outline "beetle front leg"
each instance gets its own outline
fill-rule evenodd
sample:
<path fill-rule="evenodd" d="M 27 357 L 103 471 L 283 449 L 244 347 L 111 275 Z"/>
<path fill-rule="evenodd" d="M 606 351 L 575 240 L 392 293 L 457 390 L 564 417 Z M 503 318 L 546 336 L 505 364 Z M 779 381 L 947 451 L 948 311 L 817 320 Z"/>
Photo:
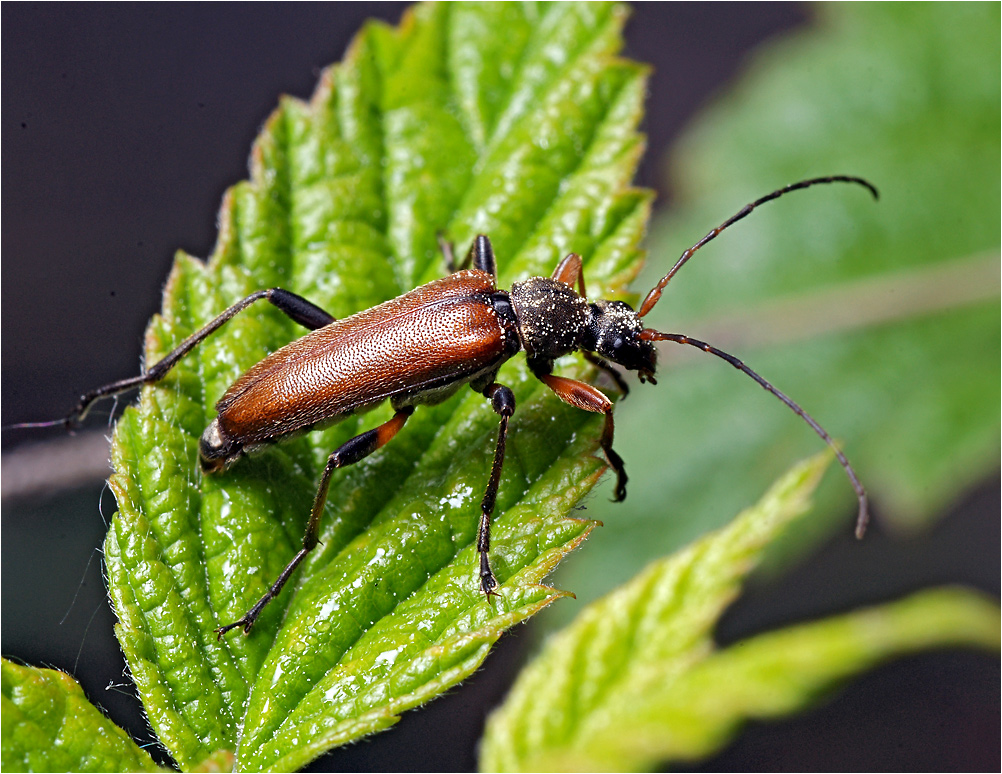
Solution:
<path fill-rule="evenodd" d="M 481 518 L 479 524 L 477 538 L 477 547 L 480 557 L 480 572 L 481 590 L 489 598 L 498 594 L 495 590 L 498 584 L 489 563 L 490 537 L 490 522 L 495 506 L 505 454 L 505 448 L 508 423 L 515 410 L 515 398 L 511 389 L 503 385 L 493 383 L 484 390 L 484 395 L 491 399 L 492 408 L 501 418 L 496 448 L 490 476 L 481 506 Z"/>
<path fill-rule="evenodd" d="M 614 381 L 624 398 L 629 394 L 629 386 L 623 377 L 610 363 L 594 354 L 587 351 L 582 351 L 583 358 L 604 372 Z"/>
<path fill-rule="evenodd" d="M 371 454 L 389 442 L 399 432 L 415 408 L 408 406 L 398 410 L 391 419 L 376 428 L 356 436 L 345 443 L 329 456 L 316 494 L 303 540 L 303 547 L 289 563 L 269 589 L 242 618 L 235 622 L 214 629 L 219 638 L 232 629 L 242 627 L 245 634 L 249 632 L 265 606 L 277 596 L 300 564 L 319 543 L 319 527 L 327 497 L 331 478 L 335 470 L 355 463 Z"/>
<path fill-rule="evenodd" d="M 626 496 L 626 484 L 628 480 L 622 459 L 612 448 L 614 432 L 613 404 L 600 390 L 584 382 L 554 375 L 536 373 L 537 377 L 547 385 L 560 399 L 568 404 L 587 411 L 605 414 L 605 424 L 600 443 L 610 465 L 617 475 L 616 494 L 615 502 L 623 501 Z"/>

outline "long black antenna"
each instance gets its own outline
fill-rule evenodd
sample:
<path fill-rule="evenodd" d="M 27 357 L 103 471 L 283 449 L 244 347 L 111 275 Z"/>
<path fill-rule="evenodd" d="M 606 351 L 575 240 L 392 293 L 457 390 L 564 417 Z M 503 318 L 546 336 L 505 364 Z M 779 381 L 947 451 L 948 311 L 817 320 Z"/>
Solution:
<path fill-rule="evenodd" d="M 869 518 L 868 507 L 868 499 L 864 488 L 849 461 L 830 436 L 810 415 L 795 402 L 746 365 L 741 360 L 706 343 L 681 334 L 669 334 L 646 328 L 640 334 L 641 339 L 649 341 L 669 341 L 692 346 L 721 358 L 756 381 L 759 385 L 779 399 L 810 426 L 834 452 L 840 464 L 845 471 L 856 493 L 859 505 L 855 534 L 857 538 L 863 538 Z"/>
<path fill-rule="evenodd" d="M 638 312 L 638 316 L 643 317 L 658 303 L 664 289 L 672 278 L 697 250 L 720 234 L 725 229 L 748 215 L 757 207 L 793 191 L 804 189 L 815 185 L 841 182 L 858 184 L 868 189 L 876 200 L 880 196 L 875 186 L 864 179 L 857 177 L 840 175 L 808 179 L 785 186 L 744 206 L 739 212 L 711 231 L 694 245 L 683 252 L 681 256 L 671 269 L 647 295 Z"/>

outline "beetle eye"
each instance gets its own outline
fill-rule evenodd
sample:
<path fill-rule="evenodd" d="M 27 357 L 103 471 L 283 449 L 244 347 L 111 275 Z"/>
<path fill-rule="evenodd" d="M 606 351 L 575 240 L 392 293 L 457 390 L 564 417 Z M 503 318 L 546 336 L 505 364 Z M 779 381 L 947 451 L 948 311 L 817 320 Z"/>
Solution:
<path fill-rule="evenodd" d="M 614 350 L 618 350 L 622 348 L 624 341 L 622 337 L 617 337 L 613 340 L 612 346 Z"/>

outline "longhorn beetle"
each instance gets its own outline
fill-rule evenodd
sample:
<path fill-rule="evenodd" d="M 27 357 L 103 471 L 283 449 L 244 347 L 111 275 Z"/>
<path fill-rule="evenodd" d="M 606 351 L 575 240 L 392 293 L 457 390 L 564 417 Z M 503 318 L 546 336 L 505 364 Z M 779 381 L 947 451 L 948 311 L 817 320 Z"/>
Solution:
<path fill-rule="evenodd" d="M 654 308 L 670 280 L 697 250 L 760 205 L 796 190 L 834 182 L 855 183 L 878 195 L 877 189 L 863 178 L 832 175 L 790 184 L 750 203 L 687 249 L 635 311 L 623 301 L 587 300 L 581 256 L 571 253 L 560 262 L 550 277 L 533 276 L 505 291 L 497 288 L 496 262 L 489 237 L 478 235 L 457 272 L 449 244 L 442 244 L 452 274 L 340 321 L 302 297 L 279 288 L 257 291 L 230 307 L 139 376 L 118 381 L 86 393 L 66 418 L 50 422 L 24 423 L 16 427 L 72 426 L 83 420 L 95 400 L 160 380 L 196 345 L 255 302 L 264 298 L 311 332 L 264 358 L 238 379 L 215 405 L 218 413 L 200 438 L 199 453 L 203 472 L 216 473 L 263 446 L 330 425 L 389 400 L 395 413 L 388 421 L 347 441 L 329 456 L 315 496 L 302 547 L 263 596 L 241 619 L 215 629 L 219 637 L 239 626 L 248 634 L 261 612 L 318 543 L 319 526 L 333 471 L 362 459 L 392 440 L 419 404 L 439 404 L 466 384 L 487 398 L 501 419 L 494 458 L 482 503 L 477 539 L 481 591 L 490 599 L 498 585 L 489 563 L 490 523 L 501 477 L 509 421 L 516 409 L 512 389 L 496 381 L 500 366 L 523 349 L 531 372 L 567 404 L 606 416 L 599 444 L 616 476 L 615 501 L 625 499 L 627 478 L 621 457 L 613 450 L 613 402 L 592 384 L 552 374 L 555 359 L 578 350 L 593 364 L 610 374 L 625 394 L 627 385 L 611 363 L 637 373 L 641 382 L 656 383 L 657 341 L 667 341 L 692 346 L 723 359 L 750 377 L 801 417 L 833 449 L 858 497 L 857 536 L 862 537 L 868 518 L 866 493 L 850 463 L 825 430 L 797 404 L 738 359 L 698 339 L 643 327 L 642 319 Z"/>

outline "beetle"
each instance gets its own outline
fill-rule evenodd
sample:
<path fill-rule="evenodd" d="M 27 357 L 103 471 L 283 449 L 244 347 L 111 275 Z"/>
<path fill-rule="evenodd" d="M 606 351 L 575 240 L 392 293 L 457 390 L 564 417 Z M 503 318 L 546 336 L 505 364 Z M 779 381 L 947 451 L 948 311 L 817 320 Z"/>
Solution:
<path fill-rule="evenodd" d="M 509 291 L 497 288 L 497 266 L 489 237 L 476 236 L 462 265 L 456 267 L 451 246 L 442 239 L 443 252 L 453 273 L 339 321 L 301 296 L 280 288 L 257 291 L 231 306 L 138 376 L 114 382 L 85 393 L 69 416 L 53 422 L 23 423 L 17 427 L 73 426 L 82 421 L 95 401 L 142 385 L 156 383 L 205 338 L 256 302 L 264 299 L 311 332 L 265 357 L 239 377 L 216 404 L 217 414 L 199 439 L 200 466 L 207 475 L 223 471 L 242 457 L 268 445 L 331 425 L 389 400 L 394 413 L 389 420 L 348 440 L 330 455 L 322 473 L 300 549 L 261 598 L 239 620 L 216 628 L 218 637 L 238 627 L 248 634 L 258 617 L 318 543 L 319 527 L 333 473 L 370 455 L 395 437 L 418 406 L 441 403 L 466 385 L 487 398 L 500 421 L 493 462 L 482 502 L 477 537 L 480 589 L 486 597 L 496 596 L 498 583 L 490 565 L 490 525 L 500 482 L 509 423 L 516 409 L 513 391 L 496 380 L 501 365 L 524 350 L 530 371 L 565 403 L 606 417 L 599 444 L 616 477 L 615 501 L 625 499 L 627 479 L 622 458 L 613 450 L 613 403 L 600 389 L 586 382 L 552 374 L 555 360 L 576 351 L 611 376 L 625 395 L 629 388 L 613 364 L 637 373 L 641 383 L 656 383 L 657 353 L 654 342 L 667 341 L 692 346 L 723 359 L 750 377 L 801 417 L 833 450 L 858 497 L 857 536 L 862 537 L 868 518 L 867 494 L 851 464 L 826 431 L 806 411 L 737 358 L 697 339 L 644 327 L 642 319 L 657 305 L 667 284 L 696 251 L 760 205 L 796 190 L 836 182 L 858 184 L 878 198 L 877 188 L 862 178 L 839 175 L 802 180 L 751 202 L 686 250 L 636 310 L 623 301 L 588 300 L 580 255 L 572 253 L 560 261 L 550 277 L 536 276 L 514 283 Z"/>

